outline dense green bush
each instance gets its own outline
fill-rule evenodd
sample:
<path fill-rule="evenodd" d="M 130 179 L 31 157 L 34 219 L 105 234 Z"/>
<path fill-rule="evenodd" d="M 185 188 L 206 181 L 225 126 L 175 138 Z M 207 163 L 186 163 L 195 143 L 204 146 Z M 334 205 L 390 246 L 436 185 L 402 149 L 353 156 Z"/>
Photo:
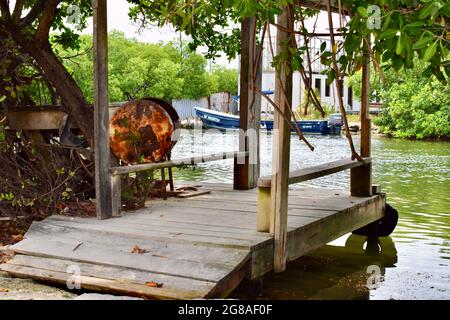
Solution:
<path fill-rule="evenodd" d="M 385 107 L 381 115 L 374 120 L 375 124 L 379 125 L 382 131 L 400 138 L 415 138 L 419 139 L 430 138 L 450 137 L 450 95 L 449 88 L 445 85 L 433 78 L 419 79 L 402 83 L 395 83 L 386 90 L 384 90 L 381 94 L 385 102 Z"/>
<path fill-rule="evenodd" d="M 408 70 L 402 70 L 397 71 L 390 69 L 384 73 L 385 81 L 381 82 L 379 74 L 372 70 L 371 77 L 371 98 L 382 101 L 382 111 L 380 115 L 374 118 L 374 124 L 380 127 L 382 132 L 398 138 L 411 138 L 418 139 L 450 137 L 450 88 L 448 82 L 437 80 L 435 76 L 427 72 L 428 63 L 415 59 L 413 68 Z M 361 74 L 359 73 L 349 77 L 348 84 L 354 88 L 355 96 L 360 98 Z"/>

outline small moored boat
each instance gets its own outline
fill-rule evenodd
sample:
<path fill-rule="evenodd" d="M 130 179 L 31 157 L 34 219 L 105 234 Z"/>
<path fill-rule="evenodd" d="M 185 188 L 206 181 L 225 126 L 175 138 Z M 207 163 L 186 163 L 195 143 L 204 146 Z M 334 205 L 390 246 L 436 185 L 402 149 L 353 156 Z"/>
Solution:
<path fill-rule="evenodd" d="M 222 130 L 235 130 L 239 129 L 239 116 L 229 114 L 204 108 L 195 108 L 197 117 L 201 119 L 205 128 L 210 128 Z M 340 134 L 342 123 L 342 117 L 338 114 L 334 114 L 330 116 L 330 121 L 326 120 L 301 120 L 297 122 L 302 132 L 314 134 Z M 274 120 L 270 119 L 261 119 L 261 129 L 273 130 L 274 124 Z"/>

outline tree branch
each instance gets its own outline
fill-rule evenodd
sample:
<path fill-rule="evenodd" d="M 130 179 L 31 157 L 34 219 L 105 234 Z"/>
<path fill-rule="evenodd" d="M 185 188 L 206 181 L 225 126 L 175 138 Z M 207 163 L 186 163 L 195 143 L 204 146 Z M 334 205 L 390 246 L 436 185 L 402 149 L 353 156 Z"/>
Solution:
<path fill-rule="evenodd" d="M 44 8 L 43 14 L 40 20 L 39 26 L 37 31 L 35 37 L 38 43 L 41 43 L 48 38 L 49 32 L 58 11 L 57 7 L 61 0 L 51 0 L 46 3 L 46 4 Z"/>
<path fill-rule="evenodd" d="M 330 32 L 331 52 L 332 63 L 333 69 L 335 73 L 335 78 L 337 91 L 337 95 L 339 106 L 340 111 L 342 115 L 347 139 L 349 143 L 352 155 L 352 160 L 357 159 L 360 161 L 363 161 L 360 155 L 356 151 L 350 131 L 347 116 L 343 102 L 343 98 L 341 93 L 342 87 L 340 80 L 341 75 L 336 56 L 337 56 L 337 45 L 335 40 L 333 22 L 332 17 L 332 13 L 331 0 L 328 0 L 327 4 L 328 20 Z"/>
<path fill-rule="evenodd" d="M 306 145 L 310 148 L 311 151 L 314 151 L 315 149 L 307 140 L 304 135 L 297 121 L 294 111 L 292 109 L 292 104 L 288 101 L 287 97 L 287 93 L 282 84 L 281 89 L 285 102 L 288 106 L 288 110 L 290 113 L 290 117 L 281 112 L 278 106 L 266 95 L 260 92 L 261 95 L 266 98 L 267 102 L 268 100 L 282 116 L 287 123 L 295 130 L 300 140 L 304 141 Z M 272 40 L 271 39 L 270 28 L 270 24 L 267 29 L 269 41 L 269 46 L 272 57 L 272 59 L 275 57 Z M 275 72 L 277 80 L 281 82 L 280 73 L 277 71 Z M 294 41 L 290 40 L 295 44 L 295 38 Z M 292 123 L 291 119 L 295 120 Z"/>
<path fill-rule="evenodd" d="M 312 68 L 311 55 L 308 38 L 306 34 L 303 34 L 304 41 L 304 45 L 306 48 L 306 54 L 308 62 L 308 70 L 309 72 L 308 81 L 305 82 L 306 85 L 308 90 L 307 100 L 305 104 L 304 116 L 305 115 L 306 117 L 310 99 L 312 98 L 313 102 L 313 103 L 318 111 L 321 112 L 322 117 L 325 117 L 325 113 L 316 96 L 314 91 L 312 87 L 312 80 L 313 72 Z M 299 11 L 302 30 L 306 30 L 303 14 L 301 10 Z M 294 44 L 297 46 L 297 43 Z"/>
<path fill-rule="evenodd" d="M 34 21 L 44 10 L 46 2 L 45 0 L 38 0 L 27 15 L 27 16 L 22 19 L 19 25 L 21 27 L 23 27 L 31 25 Z"/>
<path fill-rule="evenodd" d="M 16 2 L 12 16 L 12 19 L 14 23 L 18 23 L 20 20 L 25 2 L 25 0 L 17 0 Z"/>

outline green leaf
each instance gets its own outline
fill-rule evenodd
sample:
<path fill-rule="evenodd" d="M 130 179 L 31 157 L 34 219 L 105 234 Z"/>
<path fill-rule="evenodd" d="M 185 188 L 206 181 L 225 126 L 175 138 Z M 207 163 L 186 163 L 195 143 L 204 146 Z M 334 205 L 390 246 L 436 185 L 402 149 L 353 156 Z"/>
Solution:
<path fill-rule="evenodd" d="M 357 10 L 357 12 L 361 17 L 366 18 L 368 17 L 367 9 L 363 7 L 358 7 Z"/>
<path fill-rule="evenodd" d="M 423 61 L 429 61 L 435 54 L 437 50 L 437 42 L 439 41 L 435 41 L 434 43 L 427 47 L 424 53 L 423 57 Z"/>
<path fill-rule="evenodd" d="M 383 39 L 390 39 L 396 36 L 396 35 L 398 31 L 399 30 L 389 29 L 385 31 L 380 34 L 380 38 Z"/>
<path fill-rule="evenodd" d="M 298 54 L 297 54 L 292 57 L 292 68 L 294 71 L 298 71 L 299 70 L 302 68 L 302 60 Z"/>
<path fill-rule="evenodd" d="M 431 2 L 426 5 L 425 6 L 425 7 L 420 10 L 419 15 L 419 19 L 423 20 L 424 19 L 431 15 L 435 7 L 433 2 Z"/>
<path fill-rule="evenodd" d="M 328 79 L 327 77 L 327 84 L 330 85 L 332 84 L 336 77 L 334 69 L 332 69 L 327 72 Z"/>
<path fill-rule="evenodd" d="M 385 19 L 383 23 L 382 28 L 381 30 L 384 31 L 387 29 L 391 20 L 391 16 L 389 14 Z"/>
<path fill-rule="evenodd" d="M 423 48 L 431 42 L 433 38 L 431 37 L 423 37 L 413 44 L 412 48 L 413 50 L 417 50 Z"/>
<path fill-rule="evenodd" d="M 410 23 L 404 26 L 403 28 L 406 29 L 411 28 L 420 27 L 424 25 L 424 22 L 422 21 L 417 21 Z"/>
<path fill-rule="evenodd" d="M 396 48 L 396 53 L 397 55 L 401 55 L 401 52 L 402 54 L 404 48 L 403 37 L 401 34 L 397 41 Z"/>

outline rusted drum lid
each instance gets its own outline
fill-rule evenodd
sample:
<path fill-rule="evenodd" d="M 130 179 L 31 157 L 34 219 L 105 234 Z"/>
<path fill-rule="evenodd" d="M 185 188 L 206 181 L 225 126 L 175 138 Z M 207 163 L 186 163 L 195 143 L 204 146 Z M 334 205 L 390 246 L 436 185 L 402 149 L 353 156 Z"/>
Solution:
<path fill-rule="evenodd" d="M 162 161 L 173 145 L 172 140 L 172 136 L 174 129 L 174 125 L 169 115 L 164 109 L 154 102 L 146 100 L 130 101 L 118 109 L 110 121 L 110 144 L 112 152 L 115 156 L 126 164 L 135 164 Z"/>

